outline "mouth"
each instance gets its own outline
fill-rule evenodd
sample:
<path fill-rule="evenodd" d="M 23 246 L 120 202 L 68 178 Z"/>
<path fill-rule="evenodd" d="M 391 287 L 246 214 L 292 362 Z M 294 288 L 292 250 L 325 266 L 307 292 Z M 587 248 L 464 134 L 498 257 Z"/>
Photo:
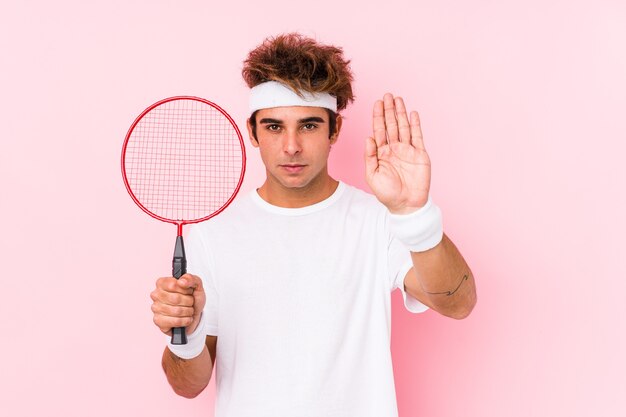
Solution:
<path fill-rule="evenodd" d="M 298 173 L 302 171 L 305 167 L 307 165 L 299 164 L 281 164 L 280 167 L 289 173 Z"/>

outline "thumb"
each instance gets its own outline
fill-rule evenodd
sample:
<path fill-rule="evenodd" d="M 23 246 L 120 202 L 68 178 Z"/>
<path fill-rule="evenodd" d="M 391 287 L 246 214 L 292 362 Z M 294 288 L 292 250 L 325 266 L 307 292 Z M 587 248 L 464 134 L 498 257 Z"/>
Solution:
<path fill-rule="evenodd" d="M 372 174 L 377 170 L 378 166 L 378 151 L 376 142 L 374 138 L 369 137 L 366 139 L 365 154 L 365 161 L 366 175 L 368 176 Z"/>
<path fill-rule="evenodd" d="M 177 284 L 184 289 L 190 289 L 194 291 L 194 292 L 199 291 L 203 291 L 203 287 L 201 278 L 197 276 L 190 274 L 184 274 L 177 280 Z"/>

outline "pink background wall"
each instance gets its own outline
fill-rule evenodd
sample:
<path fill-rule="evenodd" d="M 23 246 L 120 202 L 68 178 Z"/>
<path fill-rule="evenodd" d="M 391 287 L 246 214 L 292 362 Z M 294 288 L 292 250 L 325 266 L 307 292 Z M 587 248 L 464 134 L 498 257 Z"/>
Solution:
<path fill-rule="evenodd" d="M 446 232 L 458 244 L 476 275 L 480 301 L 471 317 L 458 323 L 431 312 L 414 316 L 404 310 L 399 293 L 393 293 L 393 350 L 400 416 L 626 416 L 626 376 L 624 324 L 626 201 L 624 190 L 626 137 L 626 7 L 623 1 L 405 1 L 366 2 L 267 0 L 262 2 L 156 1 L 24 1 L 0 4 L 0 167 L 2 231 L 0 242 L 5 277 L 0 287 L 1 363 L 0 416 L 212 415 L 214 385 L 193 402 L 174 396 L 159 369 L 164 340 L 151 321 L 149 294 L 155 278 L 168 273 L 175 228 L 150 219 L 133 204 L 122 185 L 119 162 L 122 140 L 133 118 L 150 103 L 169 95 L 194 94 L 219 102 L 244 127 L 247 93 L 239 74 L 246 53 L 268 35 L 294 30 L 343 47 L 353 63 L 357 101 L 346 113 L 345 130 L 331 157 L 332 174 L 363 188 L 363 138 L 369 133 L 371 104 L 387 90 L 405 97 L 408 106 L 421 112 L 426 143 L 433 162 L 433 197 L 443 209 Z M 245 190 L 260 184 L 264 170 L 251 147 Z"/>

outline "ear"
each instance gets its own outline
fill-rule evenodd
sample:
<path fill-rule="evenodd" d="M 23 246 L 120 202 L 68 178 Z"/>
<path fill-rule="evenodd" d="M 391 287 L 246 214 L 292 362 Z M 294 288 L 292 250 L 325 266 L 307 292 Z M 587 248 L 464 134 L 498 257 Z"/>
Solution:
<path fill-rule="evenodd" d="M 335 144 L 337 142 L 339 134 L 341 129 L 342 123 L 342 117 L 339 115 L 337 115 L 336 120 L 335 132 L 334 133 L 330 138 L 330 142 L 331 144 Z"/>
<path fill-rule="evenodd" d="M 253 147 L 259 147 L 258 141 L 254 137 L 252 129 L 252 126 L 250 122 L 250 118 L 248 118 L 246 122 L 246 124 L 249 136 L 250 141 Z"/>

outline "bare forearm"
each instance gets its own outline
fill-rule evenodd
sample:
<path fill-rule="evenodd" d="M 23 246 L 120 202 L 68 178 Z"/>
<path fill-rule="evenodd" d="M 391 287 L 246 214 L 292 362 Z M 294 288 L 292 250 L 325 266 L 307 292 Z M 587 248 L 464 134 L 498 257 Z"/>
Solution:
<path fill-rule="evenodd" d="M 424 300 L 429 306 L 442 314 L 459 319 L 465 317 L 470 314 L 476 302 L 476 292 L 474 278 L 468 265 L 452 241 L 444 234 L 442 241 L 432 249 L 422 252 L 411 252 L 414 268 L 414 275 L 407 277 L 407 291 L 419 299 Z"/>
<path fill-rule="evenodd" d="M 166 346 L 162 359 L 162 365 L 169 383 L 177 394 L 186 398 L 193 398 L 200 394 L 208 384 L 211 377 L 213 366 L 210 355 L 205 345 L 201 354 L 193 359 L 182 359 L 173 354 Z"/>

